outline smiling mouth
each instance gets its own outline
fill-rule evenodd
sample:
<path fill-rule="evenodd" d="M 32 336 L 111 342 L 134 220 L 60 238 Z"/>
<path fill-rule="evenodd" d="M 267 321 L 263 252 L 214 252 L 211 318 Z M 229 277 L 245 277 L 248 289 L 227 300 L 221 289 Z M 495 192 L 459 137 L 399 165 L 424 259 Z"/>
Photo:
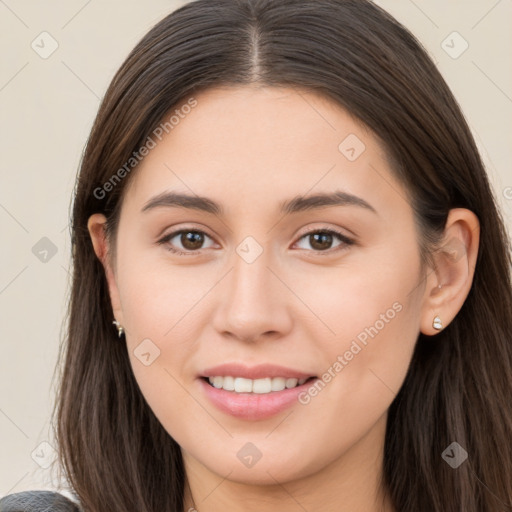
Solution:
<path fill-rule="evenodd" d="M 202 378 L 215 388 L 238 393 L 266 394 L 283 391 L 286 389 L 292 389 L 303 385 L 316 377 L 303 378 L 299 379 L 295 378 L 275 377 L 270 377 L 255 379 L 250 379 L 241 377 L 227 376 L 212 376 Z"/>

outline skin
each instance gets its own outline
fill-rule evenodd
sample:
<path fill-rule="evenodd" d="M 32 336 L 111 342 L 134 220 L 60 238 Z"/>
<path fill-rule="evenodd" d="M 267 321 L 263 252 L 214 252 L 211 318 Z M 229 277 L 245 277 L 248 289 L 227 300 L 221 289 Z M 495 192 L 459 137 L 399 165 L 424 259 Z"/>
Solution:
<path fill-rule="evenodd" d="M 467 209 L 451 209 L 445 229 L 446 250 L 435 253 L 435 268 L 421 268 L 418 236 L 407 190 L 395 179 L 379 140 L 338 105 L 317 94 L 288 88 L 241 86 L 206 90 L 196 97 L 198 105 L 148 154 L 130 180 L 124 196 L 116 242 L 115 260 L 104 234 L 105 216 L 95 213 L 87 223 L 94 248 L 105 269 L 115 317 L 124 327 L 134 375 L 150 406 L 168 433 L 180 444 L 194 502 L 187 491 L 185 511 L 194 505 L 198 511 L 293 511 L 303 509 L 341 512 L 394 510 L 380 485 L 387 411 L 405 377 L 419 332 L 434 337 L 433 318 L 438 314 L 446 327 L 458 313 L 471 287 L 479 242 L 479 220 Z M 397 303 L 402 307 L 306 406 L 299 403 L 266 420 L 248 421 L 220 412 L 205 396 L 197 378 L 202 369 L 226 362 L 273 363 L 321 376 L 349 349 L 353 340 Z M 294 196 L 342 190 L 366 200 L 377 212 L 354 205 L 324 207 L 283 216 L 278 205 Z M 164 206 L 140 212 L 151 197 L 169 190 L 213 198 L 224 207 L 224 215 Z M 178 235 L 166 244 L 157 244 L 164 235 L 186 228 L 207 233 L 199 250 Z M 347 246 L 334 235 L 320 250 L 308 233 L 323 229 L 336 229 L 356 242 Z M 235 250 L 248 235 L 256 239 L 263 253 L 249 265 Z M 148 337 L 161 352 L 150 366 L 144 366 L 133 352 Z M 352 162 L 337 147 L 351 133 L 365 144 L 365 150 Z M 263 454 L 254 467 L 246 468 L 236 454 L 249 441 Z M 170 245 L 197 254 L 181 255 L 168 251 Z"/>

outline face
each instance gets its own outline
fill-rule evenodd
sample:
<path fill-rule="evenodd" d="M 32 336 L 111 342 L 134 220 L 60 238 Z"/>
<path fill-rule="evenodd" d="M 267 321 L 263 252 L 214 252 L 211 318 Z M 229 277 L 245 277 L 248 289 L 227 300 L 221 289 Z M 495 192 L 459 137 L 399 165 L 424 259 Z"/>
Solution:
<path fill-rule="evenodd" d="M 388 408 L 403 382 L 420 328 L 423 291 L 418 236 L 407 190 L 397 182 L 376 137 L 336 104 L 312 93 L 285 88 L 244 87 L 211 89 L 195 97 L 197 102 L 144 158 L 126 189 L 117 234 L 114 274 L 109 283 L 116 318 L 123 324 L 134 375 L 146 400 L 165 429 L 182 448 L 187 461 L 239 482 L 267 483 L 284 482 L 310 475 L 341 459 L 384 424 Z M 190 196 L 180 200 L 170 194 Z"/>

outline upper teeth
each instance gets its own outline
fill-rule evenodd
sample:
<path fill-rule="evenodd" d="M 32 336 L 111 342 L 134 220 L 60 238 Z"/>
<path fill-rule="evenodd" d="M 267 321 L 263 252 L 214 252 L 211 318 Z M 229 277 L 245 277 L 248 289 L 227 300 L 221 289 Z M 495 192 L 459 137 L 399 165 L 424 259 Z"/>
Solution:
<path fill-rule="evenodd" d="M 234 391 L 240 393 L 256 393 L 260 394 L 269 393 L 272 391 L 281 391 L 287 388 L 293 388 L 304 383 L 308 379 L 284 378 L 280 377 L 255 379 L 255 380 L 238 377 L 226 376 L 215 376 L 213 377 L 209 377 L 209 382 L 216 388 L 221 388 L 228 391 Z"/>

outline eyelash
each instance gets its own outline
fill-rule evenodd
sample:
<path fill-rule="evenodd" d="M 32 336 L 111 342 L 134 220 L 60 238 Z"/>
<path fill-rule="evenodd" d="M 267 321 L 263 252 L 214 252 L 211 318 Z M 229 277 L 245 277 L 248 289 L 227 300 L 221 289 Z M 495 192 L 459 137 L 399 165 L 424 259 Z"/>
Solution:
<path fill-rule="evenodd" d="M 332 249 L 322 250 L 315 250 L 307 251 L 317 253 L 321 256 L 326 254 L 329 255 L 335 252 L 346 249 L 347 247 L 355 244 L 355 241 L 349 238 L 342 233 L 332 229 L 316 229 L 302 235 L 298 240 L 299 241 L 314 234 L 325 233 L 336 236 L 344 244 Z M 209 238 L 212 238 L 203 231 L 195 229 L 182 229 L 168 234 L 156 242 L 161 245 L 166 244 L 173 238 L 179 234 L 192 232 L 205 235 Z M 175 249 L 169 245 L 165 249 L 177 255 L 190 256 L 200 254 L 201 249 L 194 251 L 183 251 L 179 249 Z"/>

